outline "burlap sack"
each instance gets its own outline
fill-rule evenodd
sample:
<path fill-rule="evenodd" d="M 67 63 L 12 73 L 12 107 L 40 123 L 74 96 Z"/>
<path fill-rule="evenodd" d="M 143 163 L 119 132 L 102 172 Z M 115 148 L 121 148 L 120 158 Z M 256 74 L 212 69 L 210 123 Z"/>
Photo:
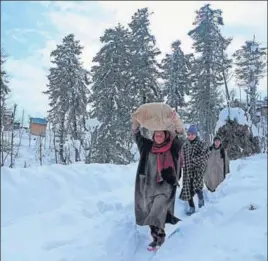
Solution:
<path fill-rule="evenodd" d="M 152 131 L 163 130 L 167 130 L 173 132 L 178 131 L 176 132 L 183 133 L 184 131 L 184 126 L 178 114 L 176 114 L 175 120 L 172 119 L 175 110 L 171 108 L 168 104 L 160 103 L 149 103 L 141 105 L 132 115 L 132 118 L 138 121 L 142 128 L 143 127 L 147 129 Z"/>

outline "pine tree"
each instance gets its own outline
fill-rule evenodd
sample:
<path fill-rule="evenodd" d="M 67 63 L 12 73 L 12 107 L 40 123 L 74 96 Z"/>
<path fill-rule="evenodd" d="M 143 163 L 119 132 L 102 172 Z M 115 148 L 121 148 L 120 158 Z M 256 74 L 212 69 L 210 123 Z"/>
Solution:
<path fill-rule="evenodd" d="M 87 116 L 87 107 L 89 91 L 87 87 L 87 71 L 83 69 L 80 57 L 83 48 L 78 40 L 74 40 L 74 34 L 70 34 L 63 38 L 62 44 L 57 46 L 57 48 L 51 52 L 52 64 L 56 66 L 51 68 L 48 77 L 49 82 L 48 86 L 48 90 L 44 93 L 49 95 L 49 105 L 51 108 L 49 111 L 49 119 L 57 130 L 60 140 L 59 147 L 59 151 L 61 162 L 65 162 L 63 151 L 63 147 L 67 134 L 70 134 L 74 140 L 80 140 L 80 136 L 84 129 L 84 123 Z M 77 148 L 75 148 L 75 161 L 79 161 L 79 152 Z"/>
<path fill-rule="evenodd" d="M 4 69 L 4 65 L 6 61 L 6 56 L 3 50 L 1 50 L 1 90 L 0 94 L 1 102 L 1 107 L 4 103 L 6 95 L 11 92 L 10 88 L 8 86 L 7 72 Z"/>
<path fill-rule="evenodd" d="M 223 72 L 228 68 L 230 68 L 231 61 L 225 53 L 226 49 L 230 43 L 231 39 L 226 39 L 221 35 L 220 28 L 223 24 L 222 11 L 218 9 L 216 10 L 211 9 L 209 3 L 197 11 L 197 16 L 194 24 L 196 27 L 188 33 L 189 35 L 194 41 L 193 47 L 195 51 L 196 56 L 192 66 L 192 75 L 191 79 L 193 83 L 191 90 L 191 99 L 190 103 L 191 107 L 191 114 L 192 120 L 197 122 L 201 131 L 211 134 L 213 133 L 216 123 L 218 114 L 222 103 L 222 94 L 220 88 L 224 82 L 224 77 Z"/>
<path fill-rule="evenodd" d="M 7 96 L 11 91 L 9 87 L 8 86 L 8 78 L 7 73 L 4 68 L 4 65 L 6 61 L 6 57 L 8 57 L 5 55 L 3 50 L 1 50 L 1 83 L 0 90 L 1 88 L 0 95 L 0 103 L 1 121 L 1 126 L 3 126 L 2 123 L 5 106 L 5 104 Z"/>
<path fill-rule="evenodd" d="M 189 94 L 190 85 L 190 81 L 189 77 L 190 73 L 190 64 L 189 57 L 183 53 L 180 47 L 181 43 L 178 39 L 177 41 L 173 42 L 171 46 L 172 48 L 172 54 L 166 54 L 165 58 L 162 62 L 162 67 L 164 70 L 163 76 L 165 85 L 164 86 L 164 94 L 167 98 L 166 103 L 177 110 L 178 112 L 178 108 L 185 106 L 185 100 L 184 96 Z"/>
<path fill-rule="evenodd" d="M 131 85 L 133 88 L 130 95 L 135 95 L 137 98 L 137 102 L 136 107 L 143 103 L 149 102 L 153 102 L 162 101 L 161 89 L 160 91 L 158 80 L 161 76 L 160 70 L 160 66 L 157 61 L 157 57 L 161 54 L 160 50 L 155 46 L 156 42 L 155 37 L 151 34 L 150 29 L 149 13 L 148 8 L 142 8 L 135 12 L 129 25 L 131 32 L 131 52 L 132 56 L 131 77 L 132 80 Z"/>
<path fill-rule="evenodd" d="M 9 145 L 7 143 L 4 139 L 4 134 L 3 130 L 4 126 L 4 116 L 6 108 L 6 102 L 7 96 L 11 91 L 8 85 L 8 77 L 7 73 L 4 68 L 4 65 L 6 61 L 6 55 L 5 55 L 3 50 L 1 50 L 1 77 L 0 96 L 0 116 L 1 140 L 1 160 L 0 158 L 1 164 L 0 163 L 1 167 L 4 163 L 4 152 L 8 150 Z"/>
<path fill-rule="evenodd" d="M 97 136 L 96 145 L 91 154 L 92 158 L 90 162 L 105 163 L 127 164 L 132 160 L 132 156 L 130 150 L 132 143 L 130 131 L 130 113 L 135 103 L 135 97 L 131 95 L 131 81 L 130 72 L 132 57 L 130 50 L 130 31 L 119 24 L 116 28 L 106 30 L 100 40 L 104 45 L 92 60 L 97 64 L 92 67 L 92 93 L 90 97 L 91 107 L 91 117 L 97 118 L 98 121 L 102 123 L 97 132 Z"/>
<path fill-rule="evenodd" d="M 244 45 L 238 50 L 234 53 L 236 69 L 235 70 L 235 75 L 236 81 L 239 87 L 244 88 L 247 95 L 247 99 L 251 99 L 246 103 L 250 104 L 251 110 L 250 108 L 250 113 L 253 124 L 256 124 L 256 104 L 257 88 L 259 84 L 260 79 L 264 77 L 266 69 L 266 62 L 265 60 L 266 56 L 266 52 L 260 47 L 260 43 L 256 42 L 255 38 L 251 41 L 246 41 Z"/>

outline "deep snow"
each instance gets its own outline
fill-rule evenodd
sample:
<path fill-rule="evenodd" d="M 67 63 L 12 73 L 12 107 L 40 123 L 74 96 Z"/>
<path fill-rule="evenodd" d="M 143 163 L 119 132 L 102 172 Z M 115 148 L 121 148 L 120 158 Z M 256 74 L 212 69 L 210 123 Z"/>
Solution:
<path fill-rule="evenodd" d="M 94 164 L 86 165 L 81 163 L 67 166 L 55 165 L 39 167 L 11 169 L 4 166 L 1 170 L 1 204 L 2 208 L 1 227 L 1 260 L 6 261 L 145 261 L 149 260 L 158 261 L 237 261 L 263 261 L 267 259 L 267 155 L 263 154 L 231 162 L 231 172 L 215 193 L 206 192 L 206 206 L 191 217 L 186 217 L 183 213 L 186 204 L 177 198 L 176 207 L 176 214 L 184 220 L 179 224 L 181 231 L 166 242 L 156 255 L 147 252 L 146 247 L 150 239 L 147 227 L 136 227 L 134 220 L 134 210 L 133 201 L 136 164 L 124 166 Z M 169 233 L 176 227 L 168 226 L 166 231 Z M 249 210 L 250 205 L 254 206 L 257 210 Z"/>

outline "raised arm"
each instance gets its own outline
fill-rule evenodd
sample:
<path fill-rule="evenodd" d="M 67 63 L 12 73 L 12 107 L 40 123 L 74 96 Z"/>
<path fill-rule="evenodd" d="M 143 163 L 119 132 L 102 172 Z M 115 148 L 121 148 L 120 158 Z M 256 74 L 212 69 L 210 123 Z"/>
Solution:
<path fill-rule="evenodd" d="M 141 151 L 144 147 L 145 146 L 146 146 L 153 142 L 152 141 L 143 137 L 140 131 L 140 125 L 137 121 L 133 119 L 132 122 L 132 127 L 131 127 L 135 142 L 136 143 L 139 150 L 141 153 Z"/>
<path fill-rule="evenodd" d="M 184 144 L 186 140 L 181 136 L 180 137 L 176 136 L 173 141 L 173 145 L 172 147 L 174 150 L 176 154 L 180 153 L 181 150 L 183 145 Z"/>

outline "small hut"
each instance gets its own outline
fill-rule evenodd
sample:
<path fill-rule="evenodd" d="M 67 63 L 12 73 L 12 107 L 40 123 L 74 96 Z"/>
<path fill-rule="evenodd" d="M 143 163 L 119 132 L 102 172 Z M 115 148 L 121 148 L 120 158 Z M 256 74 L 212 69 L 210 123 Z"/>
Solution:
<path fill-rule="evenodd" d="M 30 121 L 30 134 L 32 135 L 45 137 L 46 135 L 46 129 L 48 121 L 46 119 L 38 118 L 31 118 Z"/>

